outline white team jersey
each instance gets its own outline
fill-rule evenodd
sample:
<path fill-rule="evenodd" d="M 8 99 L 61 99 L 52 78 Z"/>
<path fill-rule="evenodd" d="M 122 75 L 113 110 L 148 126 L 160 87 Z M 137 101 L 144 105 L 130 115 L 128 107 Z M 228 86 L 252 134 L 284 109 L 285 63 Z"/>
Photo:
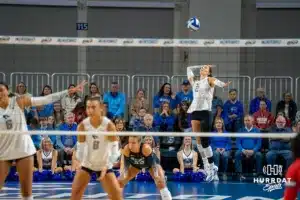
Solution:
<path fill-rule="evenodd" d="M 212 107 L 212 103 L 214 91 L 214 87 L 212 87 L 210 86 L 208 81 L 208 77 L 203 79 L 195 81 L 194 81 L 192 86 L 193 92 L 193 100 L 188 110 L 188 113 L 191 113 L 195 111 L 202 111 L 204 110 L 211 111 Z"/>
<path fill-rule="evenodd" d="M 42 152 L 42 158 L 43 168 L 51 168 L 52 164 L 53 155 L 53 151 L 49 151 L 49 152 L 42 151 L 41 154 Z"/>
<path fill-rule="evenodd" d="M 23 158 L 35 154 L 36 150 L 30 135 L 25 134 L 23 135 L 6 135 L 8 134 L 2 135 L 0 133 L 0 160 L 13 160 Z M 25 116 L 23 110 L 19 106 L 16 100 L 16 97 L 13 97 L 8 100 L 10 101 L 8 106 L 6 109 L 0 108 L 0 130 L 3 131 L 7 130 L 10 131 L 28 131 Z"/>
<path fill-rule="evenodd" d="M 182 153 L 184 166 L 186 168 L 192 168 L 193 166 L 193 157 L 194 151 L 191 151 L 189 155 L 186 155 L 183 149 Z"/>
<path fill-rule="evenodd" d="M 95 171 L 101 171 L 102 167 L 107 167 L 108 163 L 108 159 L 110 155 L 111 151 L 108 147 L 109 141 L 106 140 L 104 135 L 87 135 L 86 138 L 86 144 L 84 151 L 84 155 L 83 160 L 81 164 L 82 166 L 92 170 Z M 82 121 L 85 131 L 107 131 L 107 128 L 110 121 L 107 117 L 103 117 L 103 120 L 100 126 L 96 128 L 92 126 L 90 122 L 90 118 L 89 117 Z"/>

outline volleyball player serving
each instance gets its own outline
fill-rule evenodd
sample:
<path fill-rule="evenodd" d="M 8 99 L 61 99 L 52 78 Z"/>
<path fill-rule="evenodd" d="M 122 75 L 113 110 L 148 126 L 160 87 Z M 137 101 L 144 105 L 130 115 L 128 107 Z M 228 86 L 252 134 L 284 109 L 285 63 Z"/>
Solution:
<path fill-rule="evenodd" d="M 96 172 L 98 179 L 101 183 L 104 190 L 112 200 L 119 200 L 123 199 L 122 194 L 122 190 L 119 185 L 118 181 L 112 169 L 114 162 L 120 157 L 118 137 L 116 136 L 92 135 L 78 135 L 76 157 L 81 163 L 81 169 L 77 171 L 73 182 L 72 189 L 71 200 L 77 200 L 82 198 L 86 187 L 90 181 L 92 172 Z M 86 100 L 86 112 L 88 117 L 81 122 L 78 127 L 78 131 L 109 131 L 116 132 L 115 126 L 108 118 L 104 116 L 104 104 L 101 103 L 99 97 L 92 97 Z"/>
<path fill-rule="evenodd" d="M 193 88 L 193 100 L 187 112 L 191 114 L 192 132 L 210 132 L 210 124 L 213 95 L 215 86 L 223 87 L 227 87 L 231 82 L 225 83 L 213 77 L 211 73 L 211 65 L 203 65 L 199 66 L 192 66 L 187 68 L 187 75 L 190 82 Z M 202 137 L 204 138 L 197 137 L 197 147 L 202 157 L 207 177 L 206 176 L 206 181 L 212 181 L 216 175 L 219 168 L 213 164 L 213 153 L 211 148 L 209 144 L 209 137 Z M 194 76 L 193 69 L 197 69 L 200 68 L 200 80 L 194 80 Z"/>
<path fill-rule="evenodd" d="M 31 136 L 24 133 L 23 135 L 17 134 L 19 135 L 14 134 L 10 135 L 6 134 L 0 135 L 0 188 L 2 188 L 9 172 L 12 161 L 16 160 L 16 165 L 19 176 L 19 182 L 20 180 L 22 199 L 25 200 L 33 200 L 32 193 L 32 182 L 33 176 L 32 172 L 34 159 L 33 156 L 36 152 Z M 77 92 L 82 91 L 86 82 L 84 81 L 75 88 L 45 96 L 37 97 L 31 97 L 22 96 L 18 97 L 9 95 L 8 86 L 4 83 L 0 82 L 0 131 L 27 131 L 27 126 L 25 116 L 23 111 L 25 107 L 36 106 L 40 106 L 52 103 L 58 101 L 69 92 Z"/>
<path fill-rule="evenodd" d="M 159 160 L 156 155 L 153 151 L 150 145 L 142 143 L 141 137 L 137 136 L 129 136 L 128 143 L 122 151 L 123 157 L 122 169 L 121 174 L 119 180 L 121 187 L 123 187 L 139 173 L 143 169 L 148 169 L 151 175 L 154 180 L 157 187 L 160 191 L 162 200 L 172 200 L 171 194 L 167 187 L 163 170 L 159 163 Z"/>

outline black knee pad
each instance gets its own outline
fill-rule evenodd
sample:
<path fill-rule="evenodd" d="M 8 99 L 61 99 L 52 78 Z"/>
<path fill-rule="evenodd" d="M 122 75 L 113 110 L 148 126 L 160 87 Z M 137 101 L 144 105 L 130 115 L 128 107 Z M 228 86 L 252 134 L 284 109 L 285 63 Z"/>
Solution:
<path fill-rule="evenodd" d="M 209 145 L 209 138 L 207 137 L 202 137 L 201 140 L 201 144 L 203 148 L 207 148 Z"/>

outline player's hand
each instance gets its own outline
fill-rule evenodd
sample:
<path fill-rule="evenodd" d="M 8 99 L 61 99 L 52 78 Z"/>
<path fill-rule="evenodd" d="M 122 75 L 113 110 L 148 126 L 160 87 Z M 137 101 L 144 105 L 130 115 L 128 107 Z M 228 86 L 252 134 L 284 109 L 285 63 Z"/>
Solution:
<path fill-rule="evenodd" d="M 84 88 L 84 87 L 88 82 L 84 80 L 85 81 L 83 81 L 76 86 L 76 87 L 69 89 L 70 94 L 71 93 L 82 92 Z"/>
<path fill-rule="evenodd" d="M 101 174 L 100 177 L 96 180 L 101 181 L 104 179 L 104 178 L 107 172 L 107 167 L 105 167 L 101 170 Z"/>
<path fill-rule="evenodd" d="M 232 82 L 233 81 L 228 81 L 230 82 L 225 83 L 224 87 L 228 87 Z"/>

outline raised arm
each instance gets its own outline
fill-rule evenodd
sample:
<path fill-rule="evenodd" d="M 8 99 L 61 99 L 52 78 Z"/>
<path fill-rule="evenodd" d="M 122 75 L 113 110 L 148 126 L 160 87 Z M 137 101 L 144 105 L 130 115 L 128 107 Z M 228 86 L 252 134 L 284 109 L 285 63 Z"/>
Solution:
<path fill-rule="evenodd" d="M 212 87 L 216 86 L 224 88 L 225 87 L 229 86 L 230 83 L 231 85 L 231 81 L 230 81 L 226 83 L 223 82 L 218 79 L 213 77 L 209 77 L 209 83 L 211 87 Z"/>
<path fill-rule="evenodd" d="M 188 67 L 187 68 L 187 76 L 189 81 L 192 86 L 194 82 L 194 76 L 193 69 L 199 68 L 199 66 L 190 66 Z"/>
<path fill-rule="evenodd" d="M 33 106 L 40 106 L 49 104 L 54 102 L 59 101 L 63 98 L 62 97 L 68 94 L 68 92 L 73 92 L 71 93 L 79 92 L 83 91 L 84 86 L 88 83 L 86 81 L 82 81 L 81 83 L 74 88 L 68 89 L 70 90 L 65 90 L 60 92 L 54 93 L 46 96 L 36 97 L 32 97 L 22 96 L 17 98 L 17 102 L 20 107 L 23 108 Z"/>

